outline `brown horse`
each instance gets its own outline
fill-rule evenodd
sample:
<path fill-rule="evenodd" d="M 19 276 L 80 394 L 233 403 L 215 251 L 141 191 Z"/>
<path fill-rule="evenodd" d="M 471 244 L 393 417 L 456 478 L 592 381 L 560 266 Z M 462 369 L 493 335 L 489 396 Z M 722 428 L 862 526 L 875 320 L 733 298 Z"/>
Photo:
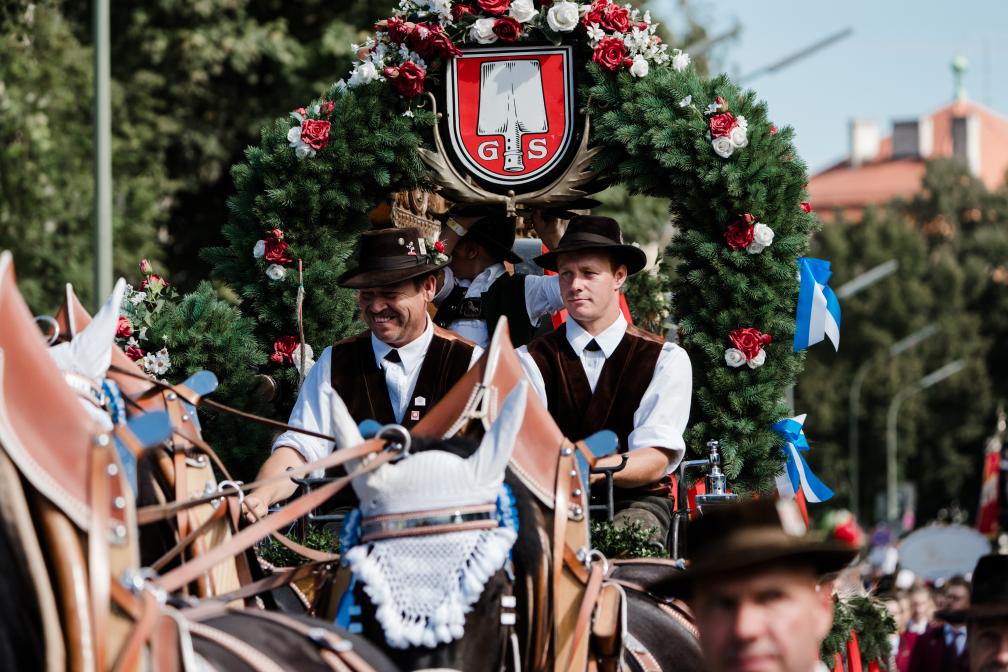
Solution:
<path fill-rule="evenodd" d="M 183 613 L 166 605 L 154 582 L 139 569 L 136 512 L 130 484 L 114 444 L 116 437 L 139 452 L 139 443 L 124 425 L 108 431 L 89 416 L 46 351 L 46 347 L 15 284 L 10 254 L 0 254 L 0 383 L 0 597 L 5 599 L 0 642 L 3 668 L 61 670 L 206 669 L 209 662 L 222 669 L 249 669 L 270 672 L 291 668 L 329 670 L 393 670 L 398 669 L 366 642 L 317 621 L 307 621 L 254 610 L 236 610 L 211 602 Z"/>

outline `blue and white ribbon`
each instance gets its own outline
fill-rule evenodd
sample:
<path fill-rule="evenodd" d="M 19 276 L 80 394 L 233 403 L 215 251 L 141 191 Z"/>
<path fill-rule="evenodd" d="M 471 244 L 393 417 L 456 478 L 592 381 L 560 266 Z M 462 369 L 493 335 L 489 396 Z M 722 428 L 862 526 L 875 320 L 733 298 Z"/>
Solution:
<path fill-rule="evenodd" d="M 785 455 L 785 469 L 776 478 L 779 495 L 784 499 L 793 499 L 800 490 L 808 502 L 817 503 L 831 499 L 834 493 L 813 474 L 801 453 L 811 450 L 803 431 L 803 425 L 806 418 L 806 413 L 792 418 L 781 420 L 772 425 L 772 429 L 778 433 L 785 441 L 783 448 Z"/>
<path fill-rule="evenodd" d="M 799 297 L 797 305 L 794 341 L 794 351 L 798 352 L 828 337 L 837 351 L 839 349 L 841 313 L 838 299 L 827 283 L 831 276 L 830 265 L 828 261 L 807 257 L 799 257 L 798 261 L 800 284 Z"/>

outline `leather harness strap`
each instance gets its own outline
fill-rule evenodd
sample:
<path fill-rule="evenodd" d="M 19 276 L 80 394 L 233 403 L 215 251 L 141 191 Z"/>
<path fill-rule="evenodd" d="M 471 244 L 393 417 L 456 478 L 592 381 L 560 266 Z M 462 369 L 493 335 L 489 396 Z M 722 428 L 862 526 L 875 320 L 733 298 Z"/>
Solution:
<path fill-rule="evenodd" d="M 140 598 L 141 602 L 134 626 L 113 667 L 114 672 L 130 672 L 140 669 L 141 654 L 145 645 L 151 638 L 160 614 L 160 606 L 156 598 L 152 593 L 145 591 Z M 135 597 L 127 593 L 129 598 Z M 113 582 L 114 586 L 118 582 Z"/>
<path fill-rule="evenodd" d="M 356 477 L 375 469 L 399 456 L 397 451 L 385 451 L 359 467 L 348 475 L 300 497 L 278 511 L 263 518 L 238 533 L 227 542 L 212 549 L 207 553 L 157 579 L 156 585 L 166 591 L 173 592 L 210 569 L 217 564 L 252 546 L 260 539 L 302 517 L 340 491 Z M 329 457 L 343 457 L 340 463 L 384 450 L 384 441 L 373 439 L 357 446 L 338 451 Z"/>
<path fill-rule="evenodd" d="M 577 618 L 573 635 L 573 644 L 571 648 L 571 654 L 568 660 L 567 672 L 578 672 L 575 668 L 578 658 L 577 653 L 591 630 L 591 620 L 598 597 L 601 589 L 604 576 L 603 568 L 600 563 L 593 564 Z"/>
<path fill-rule="evenodd" d="M 106 669 L 107 653 L 106 647 L 108 634 L 110 577 L 111 573 L 108 544 L 110 509 L 112 504 L 110 480 L 118 474 L 118 468 L 111 452 L 112 439 L 106 434 L 102 434 L 103 442 L 96 440 L 91 453 L 90 486 L 91 507 L 90 530 L 88 537 L 88 570 L 94 632 L 94 652 L 96 668 L 100 670 Z"/>
<path fill-rule="evenodd" d="M 374 668 L 352 649 L 352 643 L 328 629 L 316 627 L 272 612 L 260 610 L 250 610 L 245 613 L 254 617 L 272 621 L 299 632 L 321 647 L 322 652 L 328 651 L 334 655 L 354 672 L 375 672 Z M 332 661 L 327 660 L 331 665 Z"/>
<path fill-rule="evenodd" d="M 300 580 L 311 575 L 317 571 L 327 569 L 331 562 L 311 562 L 304 565 L 277 572 L 257 581 L 245 584 L 240 589 L 221 595 L 217 595 L 202 599 L 197 606 L 184 610 L 185 615 L 190 615 L 198 621 L 201 617 L 201 608 L 209 604 L 227 603 L 248 598 Z"/>

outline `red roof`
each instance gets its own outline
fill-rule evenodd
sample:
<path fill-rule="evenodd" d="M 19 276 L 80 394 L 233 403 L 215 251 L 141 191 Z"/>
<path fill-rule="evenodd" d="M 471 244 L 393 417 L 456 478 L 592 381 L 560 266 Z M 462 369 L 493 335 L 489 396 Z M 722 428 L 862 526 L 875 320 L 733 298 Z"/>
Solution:
<path fill-rule="evenodd" d="M 884 203 L 897 196 L 909 196 L 918 191 L 925 169 L 924 160 L 919 158 L 892 158 L 892 136 L 882 139 L 877 157 L 856 167 L 851 165 L 849 158 L 814 175 L 810 180 L 808 187 L 811 202 L 819 215 L 825 219 L 832 219 L 833 210 L 841 209 L 847 217 L 857 219 L 866 205 Z M 1008 119 L 978 104 L 967 101 L 957 101 L 928 115 L 932 123 L 933 140 L 931 157 L 953 157 L 952 122 L 954 118 L 975 114 L 979 118 L 980 138 L 980 168 L 978 176 L 989 188 L 994 189 L 1004 183 L 1008 169 Z"/>

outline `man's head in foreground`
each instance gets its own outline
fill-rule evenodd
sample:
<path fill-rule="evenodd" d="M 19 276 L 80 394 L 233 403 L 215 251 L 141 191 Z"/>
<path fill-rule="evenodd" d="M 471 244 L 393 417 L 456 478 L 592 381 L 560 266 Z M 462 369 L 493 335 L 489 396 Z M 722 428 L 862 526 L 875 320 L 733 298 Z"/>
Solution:
<path fill-rule="evenodd" d="M 972 672 L 1008 672 L 1008 556 L 992 554 L 980 558 L 973 573 L 971 590 L 962 598 L 957 600 L 960 606 L 956 608 L 950 603 L 936 616 L 953 624 L 965 623 L 967 627 L 967 637 L 970 667 Z"/>
<path fill-rule="evenodd" d="M 765 500 L 712 508 L 690 525 L 688 535 L 692 560 L 683 578 L 696 619 L 710 672 L 813 672 L 819 660 L 820 645 L 832 626 L 832 598 L 830 586 L 821 584 L 822 575 L 840 570 L 856 556 L 856 549 L 839 541 L 820 541 L 809 534 L 794 502 Z"/>

